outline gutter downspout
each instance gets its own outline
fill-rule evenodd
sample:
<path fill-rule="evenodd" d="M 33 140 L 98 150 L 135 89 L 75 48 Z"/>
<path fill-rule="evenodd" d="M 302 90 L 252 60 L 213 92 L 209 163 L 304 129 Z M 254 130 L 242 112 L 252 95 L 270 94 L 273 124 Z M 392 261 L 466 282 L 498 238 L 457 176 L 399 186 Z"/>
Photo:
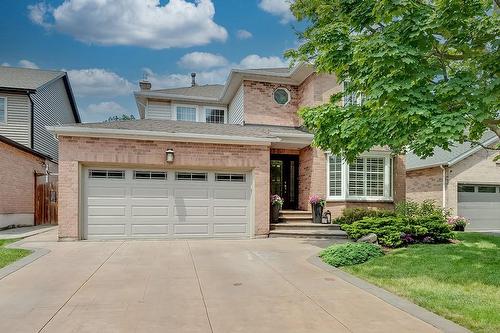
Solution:
<path fill-rule="evenodd" d="M 442 170 L 442 206 L 445 210 L 446 208 L 446 169 L 443 165 L 439 165 Z"/>
<path fill-rule="evenodd" d="M 30 148 L 33 149 L 34 149 L 34 102 L 32 98 L 31 93 L 28 92 L 28 97 L 30 101 L 31 105 L 31 109 L 30 120 L 31 124 L 30 129 L 30 137 L 31 135 L 30 142 Z"/>

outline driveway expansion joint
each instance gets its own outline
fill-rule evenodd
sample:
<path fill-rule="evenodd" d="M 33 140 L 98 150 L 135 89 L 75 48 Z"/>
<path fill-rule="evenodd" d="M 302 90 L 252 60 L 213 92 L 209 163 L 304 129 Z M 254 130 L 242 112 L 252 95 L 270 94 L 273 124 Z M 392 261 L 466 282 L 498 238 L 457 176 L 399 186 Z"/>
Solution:
<path fill-rule="evenodd" d="M 192 253 L 191 248 L 189 241 L 186 241 L 186 242 L 188 246 L 190 256 L 193 266 L 200 292 L 203 303 L 205 310 L 206 315 L 209 326 L 212 333 L 214 332 L 210 318 L 205 298 L 200 280 L 194 257 Z"/>
<path fill-rule="evenodd" d="M 38 331 L 38 333 L 42 332 L 45 328 L 70 301 L 90 280 L 108 261 L 117 251 L 125 242 L 126 241 L 122 241 L 111 253 L 89 276 L 70 296 L 57 310 L 43 325 Z"/>
<path fill-rule="evenodd" d="M 316 255 L 314 255 L 307 259 L 309 263 L 335 275 L 335 276 L 352 285 L 363 290 L 381 300 L 410 315 L 421 320 L 426 323 L 446 333 L 472 333 L 471 331 L 447 319 L 425 309 L 413 303 L 382 288 L 376 286 L 366 281 L 325 263 Z"/>

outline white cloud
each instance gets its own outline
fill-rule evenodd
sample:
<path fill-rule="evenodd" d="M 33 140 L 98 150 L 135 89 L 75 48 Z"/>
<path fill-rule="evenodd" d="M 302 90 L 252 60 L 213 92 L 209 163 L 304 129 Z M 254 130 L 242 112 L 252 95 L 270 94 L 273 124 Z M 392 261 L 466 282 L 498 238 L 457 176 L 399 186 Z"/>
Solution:
<path fill-rule="evenodd" d="M 179 66 L 190 69 L 206 69 L 216 67 L 221 67 L 227 65 L 228 63 L 227 59 L 220 55 L 204 52 L 193 52 L 184 55 L 178 62 Z"/>
<path fill-rule="evenodd" d="M 94 68 L 92 69 L 69 70 L 68 75 L 74 91 L 77 96 L 105 96 L 109 97 L 130 94 L 133 90 L 133 84 L 126 79 L 113 72 L 104 69 Z"/>
<path fill-rule="evenodd" d="M 23 59 L 18 62 L 18 63 L 20 67 L 34 69 L 39 69 L 38 65 L 35 64 L 35 63 L 25 59 Z"/>
<path fill-rule="evenodd" d="M 292 0 L 260 0 L 259 7 L 263 10 L 273 15 L 281 17 L 280 23 L 285 24 L 295 19 L 290 9 L 290 5 Z"/>
<path fill-rule="evenodd" d="M 214 22 L 215 8 L 211 0 L 198 0 L 194 2 L 186 0 L 171 0 L 163 5 L 157 0 L 66 0 L 58 7 L 52 8 L 43 2 L 28 7 L 31 20 L 37 24 L 70 35 L 83 42 L 105 45 L 129 45 L 157 49 L 162 49 L 174 47 L 188 47 L 207 44 L 213 41 L 225 41 L 227 37 L 227 30 Z"/>
<path fill-rule="evenodd" d="M 242 40 L 251 38 L 253 37 L 252 33 L 246 30 L 242 29 L 239 29 L 236 34 L 237 38 Z"/>
<path fill-rule="evenodd" d="M 286 67 L 288 66 L 287 62 L 277 56 L 263 57 L 254 54 L 245 57 L 238 63 L 228 64 L 224 66 L 212 68 L 212 69 L 197 72 L 196 80 L 198 84 L 202 85 L 207 84 L 224 84 L 230 71 L 234 68 L 246 69 L 253 68 Z M 152 89 L 157 89 L 188 86 L 191 84 L 191 78 L 190 73 L 158 74 L 148 68 L 143 69 L 147 73 L 148 79 L 152 85 Z"/>
<path fill-rule="evenodd" d="M 253 55 L 249 55 L 242 59 L 238 67 L 243 68 L 261 68 L 282 67 L 286 67 L 289 65 L 281 58 L 276 56 L 264 57 L 254 54 Z"/>
<path fill-rule="evenodd" d="M 102 102 L 95 104 L 91 104 L 84 110 L 89 116 L 98 115 L 104 115 L 107 117 L 115 115 L 129 114 L 128 110 L 119 104 L 113 101 L 105 101 L 107 102 Z"/>

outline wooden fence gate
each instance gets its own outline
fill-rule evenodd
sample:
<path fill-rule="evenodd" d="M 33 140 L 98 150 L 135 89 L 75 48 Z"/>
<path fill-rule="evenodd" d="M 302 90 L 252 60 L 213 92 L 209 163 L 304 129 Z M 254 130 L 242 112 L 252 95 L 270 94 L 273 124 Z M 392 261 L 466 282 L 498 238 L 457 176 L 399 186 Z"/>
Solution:
<path fill-rule="evenodd" d="M 58 186 L 57 180 L 57 176 L 52 175 L 48 176 L 48 182 L 46 175 L 35 174 L 35 210 L 34 219 L 35 225 L 48 224 L 58 224 L 58 194 L 57 190 Z"/>

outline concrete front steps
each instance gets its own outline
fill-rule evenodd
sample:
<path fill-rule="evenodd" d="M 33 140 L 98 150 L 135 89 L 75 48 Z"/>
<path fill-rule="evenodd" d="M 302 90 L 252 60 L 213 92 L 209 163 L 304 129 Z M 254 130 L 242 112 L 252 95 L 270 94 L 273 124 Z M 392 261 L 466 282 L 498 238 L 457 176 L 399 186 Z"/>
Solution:
<path fill-rule="evenodd" d="M 324 224 L 312 223 L 312 215 L 310 211 L 280 211 L 280 223 L 271 224 L 269 237 L 305 238 L 322 239 L 347 239 L 347 235 L 344 231 L 340 230 L 340 226 L 336 224 Z"/>

